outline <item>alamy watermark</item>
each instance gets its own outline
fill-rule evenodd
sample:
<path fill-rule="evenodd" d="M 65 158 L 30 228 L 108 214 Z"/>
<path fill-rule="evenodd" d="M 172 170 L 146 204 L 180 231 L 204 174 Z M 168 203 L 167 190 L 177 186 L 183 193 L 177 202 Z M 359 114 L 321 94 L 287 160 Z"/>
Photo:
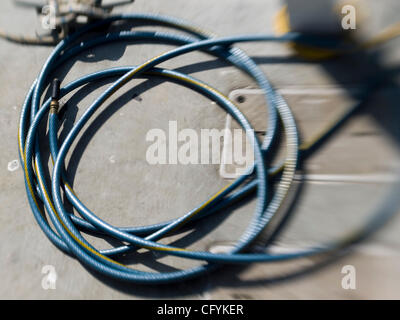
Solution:
<path fill-rule="evenodd" d="M 352 29 L 352 30 L 356 29 L 356 8 L 352 5 L 345 5 L 341 8 L 341 12 L 343 16 L 341 21 L 341 25 L 344 30 L 347 30 Z"/>
<path fill-rule="evenodd" d="M 41 273 L 45 275 L 42 279 L 41 284 L 41 285 L 44 290 L 48 290 L 50 289 L 55 290 L 56 288 L 57 275 L 55 267 L 52 265 L 46 265 L 42 267 Z"/>
<path fill-rule="evenodd" d="M 341 283 L 342 288 L 346 290 L 350 290 L 348 289 L 355 290 L 356 288 L 356 268 L 352 265 L 346 265 L 342 267 L 341 272 L 343 274 L 345 274 L 345 276 L 343 276 Z"/>
<path fill-rule="evenodd" d="M 47 30 L 51 29 L 52 30 L 56 29 L 56 8 L 54 4 L 50 4 L 42 7 L 41 16 L 42 14 L 41 22 L 42 28 Z"/>
<path fill-rule="evenodd" d="M 246 131 L 242 129 L 233 129 L 228 128 L 220 129 L 201 129 L 199 134 L 196 130 L 188 128 L 182 129 L 178 131 L 178 126 L 177 121 L 169 121 L 168 126 L 168 132 L 158 128 L 150 129 L 146 135 L 146 141 L 151 143 L 148 147 L 146 153 L 146 159 L 148 163 L 153 165 L 160 164 L 181 164 L 186 165 L 190 164 L 194 165 L 199 164 L 219 164 L 223 170 L 220 170 L 220 174 L 227 178 L 234 178 L 243 174 L 253 167 L 254 161 L 254 148 L 250 141 L 249 137 L 254 137 L 254 130 Z M 225 171 L 226 165 L 232 165 L 235 167 L 233 172 L 229 172 Z"/>

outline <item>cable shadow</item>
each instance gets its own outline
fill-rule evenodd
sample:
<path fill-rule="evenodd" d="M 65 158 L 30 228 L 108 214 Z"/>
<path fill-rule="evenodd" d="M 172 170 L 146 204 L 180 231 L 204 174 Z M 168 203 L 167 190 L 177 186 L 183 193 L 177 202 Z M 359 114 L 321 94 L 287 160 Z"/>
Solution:
<path fill-rule="evenodd" d="M 314 258 L 315 263 L 311 266 L 302 267 L 287 273 L 249 280 L 241 280 L 239 275 L 248 270 L 248 265 L 234 265 L 226 266 L 222 265 L 212 272 L 200 277 L 183 281 L 172 286 L 167 284 L 153 285 L 131 284 L 106 277 L 91 269 L 85 267 L 88 272 L 98 280 L 115 289 L 126 294 L 151 298 L 177 298 L 198 295 L 205 295 L 207 292 L 217 288 L 241 288 L 266 287 L 308 276 L 329 266 L 337 261 L 351 252 L 349 248 L 344 248 L 343 250 L 324 255 L 320 258 Z M 287 211 L 283 214 L 284 216 L 277 230 L 273 233 L 265 244 L 266 245 L 270 244 L 284 229 L 290 218 L 295 212 L 296 207 L 295 204 L 300 200 L 304 193 L 304 187 L 298 187 Z M 176 269 L 164 269 L 165 272 L 172 271 L 176 271 Z M 301 182 L 301 186 L 305 185 Z M 151 253 L 146 254 L 151 255 Z"/>

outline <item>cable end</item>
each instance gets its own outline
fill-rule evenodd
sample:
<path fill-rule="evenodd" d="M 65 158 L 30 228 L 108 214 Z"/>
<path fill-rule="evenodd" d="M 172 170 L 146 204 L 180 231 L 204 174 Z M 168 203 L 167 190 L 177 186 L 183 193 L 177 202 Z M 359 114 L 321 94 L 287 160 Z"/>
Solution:
<path fill-rule="evenodd" d="M 60 92 L 60 80 L 56 78 L 55 78 L 52 83 L 52 96 L 51 94 L 52 99 L 57 100 L 59 100 Z"/>
<path fill-rule="evenodd" d="M 57 114 L 58 112 L 59 105 L 60 89 L 60 80 L 56 78 L 55 78 L 52 83 L 51 98 L 50 109 L 50 113 Z"/>

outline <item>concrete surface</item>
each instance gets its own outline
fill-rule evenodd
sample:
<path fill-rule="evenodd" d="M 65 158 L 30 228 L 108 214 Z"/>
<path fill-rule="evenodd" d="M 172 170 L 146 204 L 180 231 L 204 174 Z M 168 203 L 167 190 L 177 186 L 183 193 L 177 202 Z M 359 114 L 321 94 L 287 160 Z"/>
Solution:
<path fill-rule="evenodd" d="M 274 264 L 258 264 L 247 267 L 225 267 L 220 271 L 189 283 L 152 287 L 125 285 L 99 278 L 86 270 L 75 260 L 65 255 L 52 246 L 35 222 L 26 199 L 22 171 L 17 162 L 17 128 L 20 110 L 26 93 L 52 48 L 21 46 L 0 40 L 0 191 L 0 298 L 77 299 L 133 299 L 156 298 L 235 299 L 273 299 L 400 298 L 399 219 L 395 219 L 373 239 L 356 248 L 353 253 L 316 270 L 304 273 L 300 271 L 318 265 L 318 261 L 307 259 L 294 263 Z M 192 91 L 167 82 L 134 80 L 111 101 L 107 110 L 94 119 L 69 156 L 68 171 L 72 177 L 75 189 L 84 203 L 101 217 L 116 225 L 143 225 L 178 217 L 227 183 L 218 175 L 218 165 L 170 165 L 150 166 L 144 157 L 149 143 L 145 141 L 147 130 L 154 128 L 168 129 L 168 120 L 177 120 L 179 128 L 224 128 L 226 115 L 216 105 Z M 306 163 L 306 177 L 290 223 L 275 244 L 277 250 L 313 245 L 323 240 L 334 239 L 360 224 L 380 202 L 392 185 L 393 173 L 400 163 L 396 133 L 398 114 L 395 109 L 400 93 L 396 88 L 384 90 L 375 96 L 364 112 L 356 117 Z M 342 59 L 320 64 L 293 59 L 289 49 L 283 45 L 259 43 L 241 46 L 261 64 L 263 70 L 292 106 L 302 134 L 306 138 L 311 136 L 354 101 L 353 90 L 363 86 L 362 75 L 363 68 L 356 68 L 353 63 Z M 280 6 L 280 1 L 249 0 L 189 1 L 138 0 L 125 11 L 160 13 L 183 18 L 223 35 L 265 32 L 273 32 L 273 18 Z M 163 65 L 170 68 L 178 67 L 229 95 L 242 94 L 245 98 L 242 107 L 252 121 L 262 119 L 264 103 L 253 83 L 242 73 L 202 53 L 192 53 Z M 61 71 L 64 84 L 83 74 L 108 67 L 137 64 L 170 48 L 163 45 L 123 45 L 94 49 L 90 56 L 81 56 Z M 217 245 L 230 245 L 244 230 L 256 204 L 251 201 L 211 224 L 202 224 L 195 231 L 163 240 L 194 249 L 207 250 Z M 0 1 L 0 27 L 18 31 L 33 30 L 36 23 L 35 12 L 13 7 L 10 1 Z M 196 262 L 155 255 L 144 250 L 129 259 L 133 267 L 141 269 L 165 271 L 193 266 Z M 399 3 L 395 0 L 368 1 L 370 18 L 367 28 L 376 31 L 398 19 Z M 63 133 L 108 83 L 90 86 L 71 95 Z M 345 290 L 341 287 L 342 267 L 351 264 L 357 269 L 357 290 Z M 41 285 L 44 275 L 41 271 L 44 265 L 53 265 L 58 275 L 55 290 L 44 290 Z M 385 46 L 384 64 L 392 64 L 400 58 L 399 43 Z M 88 236 L 100 248 L 109 247 L 108 242 Z M 265 129 L 265 123 L 257 122 L 257 128 Z M 207 237 L 198 236 L 207 231 Z"/>

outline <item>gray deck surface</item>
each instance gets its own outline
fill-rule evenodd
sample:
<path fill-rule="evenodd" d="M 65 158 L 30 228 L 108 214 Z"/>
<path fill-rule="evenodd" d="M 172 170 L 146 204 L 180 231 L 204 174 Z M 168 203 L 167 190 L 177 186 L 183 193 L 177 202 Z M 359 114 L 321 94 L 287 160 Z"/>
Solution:
<path fill-rule="evenodd" d="M 0 40 L 0 298 L 79 299 L 142 299 L 149 298 L 242 299 L 273 299 L 400 298 L 400 220 L 396 218 L 376 236 L 356 248 L 353 253 L 313 272 L 291 277 L 285 276 L 317 263 L 312 259 L 280 264 L 256 264 L 246 267 L 226 267 L 221 271 L 191 282 L 177 285 L 150 287 L 104 281 L 85 270 L 78 261 L 67 256 L 53 246 L 39 228 L 28 206 L 21 167 L 14 170 L 9 162 L 18 159 L 17 129 L 21 106 L 27 92 L 50 52 L 50 47 L 21 46 Z M 96 135 L 84 134 L 76 152 L 70 153 L 69 171 L 76 191 L 85 204 L 101 217 L 116 225 L 144 225 L 178 217 L 200 203 L 228 182 L 218 174 L 219 167 L 215 165 L 178 165 L 150 166 L 144 157 L 149 143 L 145 141 L 146 132 L 153 128 L 167 129 L 169 120 L 177 120 L 179 128 L 224 128 L 226 115 L 219 107 L 198 94 L 172 83 L 151 81 L 133 88 L 144 80 L 134 80 L 111 100 L 110 112 L 99 117 L 91 128 Z M 289 224 L 276 243 L 277 250 L 301 248 L 336 238 L 360 224 L 379 204 L 392 186 L 393 173 L 400 163 L 400 157 L 395 137 L 399 114 L 396 110 L 400 93 L 397 89 L 387 89 L 374 96 L 366 111 L 352 120 L 306 164 L 306 178 Z M 240 46 L 251 56 L 255 57 L 268 77 L 287 99 L 294 112 L 303 136 L 310 137 L 353 102 L 352 92 L 363 86 L 360 69 L 347 61 L 331 61 L 322 65 L 292 59 L 290 49 L 280 44 L 259 43 Z M 248 0 L 189 1 L 185 0 L 138 0 L 123 11 L 157 13 L 180 17 L 223 35 L 268 32 L 273 32 L 273 18 L 281 5 L 280 1 Z M 227 95 L 245 95 L 242 107 L 251 119 L 259 121 L 264 111 L 254 114 L 254 107 L 263 110 L 264 104 L 253 82 L 243 73 L 202 53 L 192 53 L 162 65 L 171 68 L 190 65 L 183 70 L 217 88 Z M 163 45 L 124 45 L 115 44 L 93 50 L 91 57 L 80 57 L 66 68 L 64 84 L 86 73 L 110 67 L 138 64 L 172 47 Z M 253 212 L 255 201 L 250 201 L 213 225 L 203 224 L 191 235 L 178 236 L 162 241 L 199 250 L 209 250 L 212 246 L 233 243 L 244 230 Z M 36 14 L 28 10 L 13 7 L 10 1 L 0 1 L 0 27 L 18 31 L 33 30 L 36 23 Z M 400 4 L 397 0 L 368 1 L 370 18 L 365 28 L 375 32 L 399 19 Z M 166 271 L 192 266 L 198 262 L 153 255 L 144 251 L 132 258 L 132 266 L 139 269 Z M 68 127 L 109 83 L 77 92 L 70 104 L 70 116 L 64 125 Z M 355 265 L 357 273 L 357 290 L 345 290 L 341 288 L 342 266 Z M 58 276 L 55 290 L 44 290 L 41 285 L 44 276 L 41 271 L 44 265 L 54 265 Z M 393 64 L 400 59 L 399 42 L 385 46 L 384 64 Z M 107 248 L 107 242 L 87 237 L 101 248 Z M 207 237 L 196 239 L 202 232 L 208 232 Z M 261 130 L 265 129 L 265 123 L 257 123 Z"/>

